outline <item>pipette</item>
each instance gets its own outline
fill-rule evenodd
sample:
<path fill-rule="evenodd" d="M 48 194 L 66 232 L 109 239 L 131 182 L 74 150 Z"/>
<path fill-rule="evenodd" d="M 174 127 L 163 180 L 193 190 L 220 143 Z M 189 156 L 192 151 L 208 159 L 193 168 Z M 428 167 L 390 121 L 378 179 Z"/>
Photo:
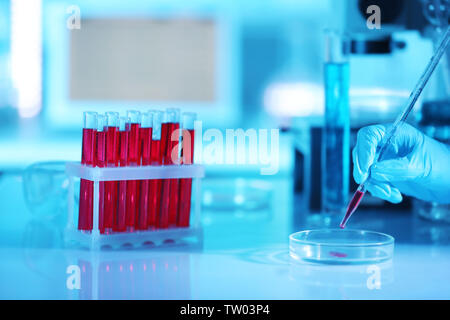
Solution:
<path fill-rule="evenodd" d="M 435 53 L 429 62 L 425 70 L 410 95 L 405 107 L 392 126 L 390 127 L 377 148 L 372 165 L 380 161 L 395 134 L 397 130 L 406 120 L 413 108 L 430 77 L 438 64 L 450 41 L 450 27 L 448 27 Z M 358 187 L 349 204 L 345 215 L 340 225 L 340 228 L 344 228 L 349 219 L 358 207 L 360 202 L 366 191 L 366 184 L 370 178 L 371 167 L 370 166 L 368 176 Z"/>

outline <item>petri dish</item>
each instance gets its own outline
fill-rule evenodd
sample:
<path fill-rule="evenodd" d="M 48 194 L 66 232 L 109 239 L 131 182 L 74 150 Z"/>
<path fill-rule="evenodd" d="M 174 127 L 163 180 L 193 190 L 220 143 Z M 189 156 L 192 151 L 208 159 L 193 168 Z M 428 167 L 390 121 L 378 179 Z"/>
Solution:
<path fill-rule="evenodd" d="M 320 229 L 316 230 L 307 230 L 294 233 L 289 236 L 289 251 L 292 258 L 298 261 L 325 264 L 365 264 L 378 263 L 389 260 L 393 257 L 394 245 L 394 238 L 389 235 L 372 231 L 348 229 Z"/>

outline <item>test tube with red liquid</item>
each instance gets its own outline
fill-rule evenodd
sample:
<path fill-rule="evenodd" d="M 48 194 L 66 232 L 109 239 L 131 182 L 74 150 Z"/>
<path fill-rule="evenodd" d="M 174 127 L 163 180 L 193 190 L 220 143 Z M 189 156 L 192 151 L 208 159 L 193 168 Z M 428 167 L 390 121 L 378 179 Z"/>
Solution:
<path fill-rule="evenodd" d="M 84 121 L 82 137 L 82 149 L 81 164 L 88 166 L 95 167 L 95 148 L 97 125 L 97 118 L 98 114 L 95 112 L 84 112 L 83 115 Z M 78 221 L 78 229 L 87 232 L 91 232 L 93 227 L 93 182 L 85 179 L 80 179 L 80 186 L 79 210 Z"/>
<path fill-rule="evenodd" d="M 117 149 L 118 144 L 117 142 L 118 138 L 119 117 L 119 113 L 115 112 L 107 112 L 106 115 L 106 153 L 106 167 L 117 167 L 119 162 L 119 155 Z M 117 210 L 117 201 L 118 181 L 108 181 L 104 183 L 104 223 L 103 221 L 105 233 L 112 233 L 114 222 L 114 216 Z"/>
<path fill-rule="evenodd" d="M 95 158 L 95 162 L 96 166 L 102 168 L 106 167 L 106 116 L 102 115 L 98 115 L 97 120 L 98 124 L 97 126 L 96 139 Z M 104 218 L 105 216 L 104 212 L 105 197 L 105 182 L 100 181 L 99 184 L 99 228 L 101 234 L 105 232 Z"/>
<path fill-rule="evenodd" d="M 162 179 L 151 179 L 149 187 L 149 201 L 150 203 L 149 208 L 150 210 L 148 214 L 148 228 L 155 229 L 159 224 L 159 219 L 161 211 L 161 197 Z M 153 115 L 152 141 L 151 146 L 151 165 L 156 166 L 162 165 L 161 140 L 161 127 L 163 116 L 163 112 L 156 110 L 152 110 L 150 111 Z"/>
<path fill-rule="evenodd" d="M 128 166 L 139 166 L 141 162 L 141 158 L 140 141 L 140 133 L 141 113 L 138 111 L 131 110 L 126 112 L 129 119 L 129 127 L 130 127 L 128 143 Z M 129 180 L 127 184 L 127 198 L 126 221 L 127 231 L 134 231 L 135 227 L 136 219 L 138 211 L 139 195 L 138 180 Z"/>
<path fill-rule="evenodd" d="M 167 155 L 167 159 L 169 159 L 171 165 L 179 165 L 181 161 L 180 160 L 180 150 L 179 146 L 181 133 L 180 132 L 180 109 L 168 109 L 168 111 L 173 112 L 174 118 L 169 131 L 169 139 L 167 152 L 169 152 Z M 170 197 L 169 206 L 169 226 L 176 226 L 179 207 L 179 179 L 169 179 L 169 185 L 170 183 L 169 192 Z"/>
<path fill-rule="evenodd" d="M 183 113 L 182 118 L 182 129 L 181 156 L 182 164 L 187 165 L 193 164 L 194 158 L 194 139 L 195 141 L 194 123 L 196 119 L 196 113 Z M 192 179 L 186 178 L 180 179 L 179 194 L 179 207 L 177 223 L 177 227 L 189 227 L 190 221 L 191 196 L 192 188 Z"/>
<path fill-rule="evenodd" d="M 153 113 L 147 112 L 142 114 L 141 121 L 140 133 L 139 140 L 140 138 L 141 158 L 141 165 L 146 166 L 151 165 L 151 153 L 152 137 L 153 117 Z M 136 220 L 136 230 L 146 230 L 148 225 L 148 216 L 150 208 L 149 197 L 149 192 L 150 180 L 140 180 L 139 183 L 139 205 L 138 216 Z"/>
<path fill-rule="evenodd" d="M 117 232 L 122 232 L 126 231 L 126 221 L 127 199 L 127 180 L 122 180 L 118 182 L 117 201 L 117 211 L 114 218 L 114 226 L 113 230 Z M 124 167 L 128 166 L 128 150 L 129 128 L 129 121 L 127 117 L 119 117 L 119 127 L 117 132 L 118 138 L 116 141 L 116 150 L 118 150 L 118 158 L 120 167 Z"/>
<path fill-rule="evenodd" d="M 173 165 L 171 148 L 172 144 L 171 140 L 172 134 L 174 130 L 176 118 L 176 113 L 171 109 L 167 109 L 164 114 L 164 118 L 163 122 L 161 126 L 161 149 L 162 161 L 163 165 Z M 170 219 L 169 214 L 169 208 L 170 202 L 175 199 L 171 199 L 171 181 L 174 179 L 165 179 L 162 181 L 161 200 L 161 210 L 159 215 L 157 227 L 163 229 L 168 228 L 170 224 L 169 221 L 174 219 Z M 178 193 L 176 197 L 178 200 Z M 176 222 L 176 216 L 175 219 Z"/>

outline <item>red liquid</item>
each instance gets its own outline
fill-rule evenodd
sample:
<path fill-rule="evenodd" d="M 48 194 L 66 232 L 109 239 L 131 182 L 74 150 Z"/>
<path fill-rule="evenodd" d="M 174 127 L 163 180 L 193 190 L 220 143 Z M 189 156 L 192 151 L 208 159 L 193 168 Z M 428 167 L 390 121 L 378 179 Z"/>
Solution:
<path fill-rule="evenodd" d="M 102 168 L 106 166 L 106 131 L 100 131 L 102 132 L 97 131 L 96 138 L 97 139 L 95 156 L 96 166 Z M 104 233 L 105 231 L 104 219 L 105 215 L 104 212 L 104 208 L 105 182 L 100 181 L 99 184 L 99 227 L 100 233 Z"/>
<path fill-rule="evenodd" d="M 151 163 L 151 156 L 152 132 L 152 128 L 140 128 L 140 141 L 141 139 L 140 145 L 142 161 L 141 160 L 142 165 L 150 165 Z"/>
<path fill-rule="evenodd" d="M 129 231 L 133 231 L 135 226 L 136 217 L 138 208 L 138 181 L 136 180 L 128 180 L 127 183 L 127 193 L 126 204 L 127 202 L 126 208 L 126 224 L 127 228 Z"/>
<path fill-rule="evenodd" d="M 173 226 L 177 224 L 178 213 L 179 207 L 179 179 L 169 179 L 169 204 L 168 211 L 169 209 L 168 217 L 169 225 Z M 170 126 L 171 132 L 169 139 L 170 141 L 168 151 L 170 162 L 172 164 L 180 164 L 179 153 L 179 140 L 171 141 L 172 133 L 179 131 L 179 123 L 173 123 L 171 127 Z M 179 133 L 176 134 L 179 135 Z"/>
<path fill-rule="evenodd" d="M 173 133 L 177 130 L 179 130 L 179 123 L 168 123 L 167 126 L 167 131 L 165 147 L 166 148 L 164 158 L 164 164 L 167 165 L 177 164 L 179 159 L 178 154 L 178 148 L 179 142 L 178 140 L 172 141 L 172 137 Z M 161 139 L 163 139 L 163 136 L 161 136 Z"/>
<path fill-rule="evenodd" d="M 166 164 L 165 159 L 166 152 L 168 139 L 168 133 L 170 124 L 168 123 L 162 123 L 161 126 L 161 140 L 160 155 L 160 159 L 162 160 L 161 164 Z"/>
<path fill-rule="evenodd" d="M 192 179 L 180 179 L 179 200 L 179 208 L 177 224 L 178 227 L 188 227 L 190 223 L 191 192 L 192 190 Z M 182 158 L 183 164 L 193 164 L 194 146 L 194 139 L 195 135 L 194 130 L 183 130 L 182 153 Z M 191 139 L 185 137 L 189 135 Z"/>
<path fill-rule="evenodd" d="M 161 165 L 162 163 L 162 159 L 160 149 L 161 151 L 161 140 L 152 140 L 151 149 L 151 164 L 154 165 Z"/>
<path fill-rule="evenodd" d="M 105 191 L 104 198 L 104 216 L 103 223 L 106 233 L 110 232 L 113 228 L 114 220 L 114 216 L 117 210 L 117 197 L 118 181 L 109 181 L 104 183 L 104 187 Z M 118 136 L 116 127 L 108 127 L 106 134 L 106 167 L 117 167 L 119 160 L 117 149 L 118 144 L 117 142 Z"/>
<path fill-rule="evenodd" d="M 179 193 L 180 179 L 169 179 L 169 194 L 168 221 L 170 226 L 174 226 L 177 224 L 179 205 Z"/>
<path fill-rule="evenodd" d="M 149 187 L 149 204 L 148 223 L 148 227 L 152 228 L 156 228 L 159 224 L 159 214 L 161 210 L 161 197 L 160 199 L 162 180 L 160 179 L 151 179 Z M 153 140 L 151 146 L 151 165 L 161 165 L 162 161 L 161 154 L 161 140 Z"/>
<path fill-rule="evenodd" d="M 138 211 L 139 195 L 138 180 L 127 180 L 126 219 L 126 225 L 129 230 L 134 230 L 135 224 L 136 219 Z M 141 158 L 140 153 L 140 143 L 139 134 L 140 124 L 131 124 L 130 128 L 128 146 L 128 165 L 133 166 L 139 166 Z"/>
<path fill-rule="evenodd" d="M 162 182 L 162 199 L 161 210 L 158 222 L 158 227 L 163 229 L 167 228 L 171 225 L 176 224 L 177 219 L 178 201 L 178 179 L 164 179 Z M 163 165 L 172 165 L 176 159 L 172 159 L 172 151 L 174 148 L 177 141 L 171 141 L 172 134 L 179 124 L 171 123 L 163 123 L 161 128 L 161 152 L 163 155 Z"/>
<path fill-rule="evenodd" d="M 108 127 L 106 133 L 106 159 L 107 167 L 117 167 L 119 164 L 119 153 L 117 149 L 118 143 L 117 144 L 117 140 L 119 137 L 118 132 L 118 128 L 116 127 Z"/>
<path fill-rule="evenodd" d="M 97 167 L 106 167 L 106 131 L 97 131 L 96 133 L 97 145 L 96 143 L 95 162 Z"/>
<path fill-rule="evenodd" d="M 134 123 L 130 125 L 129 137 L 128 158 L 128 164 L 132 166 L 136 166 L 140 165 L 141 155 L 140 140 L 139 136 L 140 132 L 140 124 L 136 124 Z"/>
<path fill-rule="evenodd" d="M 161 180 L 161 198 L 160 203 L 161 201 L 160 207 L 161 206 L 158 216 L 157 221 L 157 228 L 168 228 L 168 212 L 169 192 L 170 184 L 168 180 Z M 170 125 L 169 123 L 162 123 L 161 128 L 161 147 L 160 151 L 162 164 L 168 164 L 167 153 L 168 145 L 169 143 L 168 136 Z"/>
<path fill-rule="evenodd" d="M 358 190 L 357 190 L 353 196 L 348 206 L 345 216 L 340 225 L 340 228 L 344 229 L 347 222 L 350 217 L 354 212 L 357 208 L 364 194 L 365 193 Z"/>
<path fill-rule="evenodd" d="M 328 253 L 330 254 L 330 255 L 335 257 L 342 258 L 347 257 L 347 254 L 340 252 L 334 252 L 332 251 Z"/>
<path fill-rule="evenodd" d="M 150 180 L 140 180 L 139 183 L 140 190 L 139 191 L 140 197 L 139 202 L 139 206 L 138 217 L 136 220 L 136 229 L 141 230 L 146 230 L 148 223 L 148 216 L 150 208 L 149 199 L 149 190 Z M 152 128 L 140 128 L 140 144 L 142 159 L 142 165 L 150 165 L 151 161 L 151 155 L 152 133 Z"/>
<path fill-rule="evenodd" d="M 92 222 L 93 212 L 93 182 L 85 179 L 80 179 L 80 195 L 79 204 L 78 227 L 79 230 L 91 231 L 93 226 L 93 220 Z M 95 151 L 95 143 L 96 129 L 88 129 L 84 128 L 82 136 L 82 152 L 81 163 L 88 166 L 95 166 L 95 159 L 94 155 Z"/>
<path fill-rule="evenodd" d="M 127 205 L 126 207 L 127 191 L 127 181 L 118 181 L 118 194 L 117 213 L 115 219 L 114 227 L 114 231 L 121 232 L 126 231 L 126 213 Z M 120 167 L 124 167 L 128 165 L 128 145 L 129 131 L 118 131 L 119 139 L 117 139 L 117 149 L 119 153 L 119 163 Z"/>

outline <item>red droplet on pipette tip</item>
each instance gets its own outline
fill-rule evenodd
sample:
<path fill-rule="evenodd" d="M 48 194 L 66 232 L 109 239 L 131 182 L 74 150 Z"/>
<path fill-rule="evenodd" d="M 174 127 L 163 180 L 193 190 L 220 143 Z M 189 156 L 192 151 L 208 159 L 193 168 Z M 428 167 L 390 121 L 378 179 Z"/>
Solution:
<path fill-rule="evenodd" d="M 349 204 L 345 215 L 344 218 L 341 223 L 340 226 L 341 229 L 344 229 L 347 222 L 350 217 L 354 212 L 357 208 L 364 194 L 365 193 L 358 190 L 357 190 L 353 196 Z"/>

